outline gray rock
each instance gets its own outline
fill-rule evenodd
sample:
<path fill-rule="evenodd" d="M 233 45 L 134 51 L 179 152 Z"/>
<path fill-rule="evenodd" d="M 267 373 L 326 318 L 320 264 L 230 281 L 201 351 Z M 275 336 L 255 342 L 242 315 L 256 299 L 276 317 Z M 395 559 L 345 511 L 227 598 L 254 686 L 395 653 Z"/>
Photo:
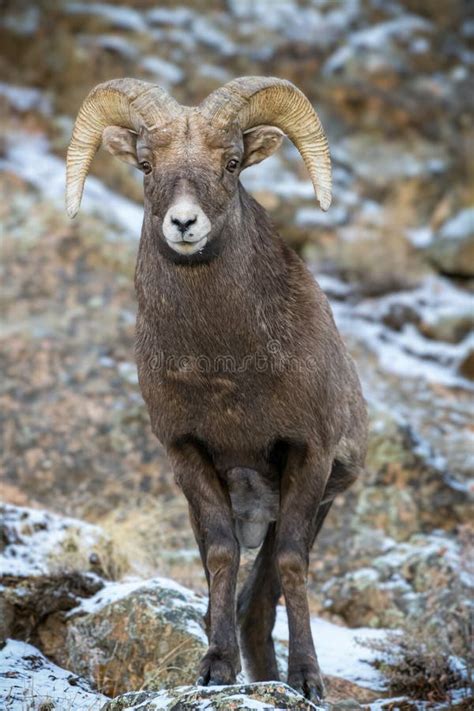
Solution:
<path fill-rule="evenodd" d="M 170 579 L 156 578 L 148 581 L 134 580 L 107 584 L 98 594 L 86 601 L 68 614 L 66 629 L 56 626 L 53 619 L 50 628 L 43 627 L 43 638 L 48 641 L 50 652 L 56 662 L 93 681 L 109 695 L 140 689 L 161 689 L 195 681 L 200 660 L 208 648 L 203 619 L 206 609 L 206 601 Z"/>
<path fill-rule="evenodd" d="M 373 186 L 385 188 L 404 179 L 432 180 L 432 176 L 445 172 L 450 162 L 449 154 L 443 146 L 420 138 L 415 142 L 408 140 L 401 139 L 376 143 L 370 135 L 359 133 L 346 138 L 332 148 L 332 153 L 335 159 L 352 170 L 357 176 Z"/>
<path fill-rule="evenodd" d="M 466 208 L 444 224 L 426 251 L 428 257 L 440 271 L 446 274 L 474 277 L 474 208 Z"/>
<path fill-rule="evenodd" d="M 266 682 L 253 684 L 218 687 L 179 687 L 168 691 L 128 693 L 118 697 L 106 703 L 100 711 L 122 711 L 126 709 L 137 711 L 172 710 L 190 711 L 199 709 L 210 708 L 214 711 L 228 711 L 228 709 L 252 709 L 263 711 L 274 709 L 290 709 L 294 711 L 307 711 L 328 708 L 328 706 L 317 706 L 311 703 L 284 683 L 276 682 Z M 343 708 L 337 704 L 330 707 L 334 709 Z M 361 708 L 358 704 L 351 708 Z"/>

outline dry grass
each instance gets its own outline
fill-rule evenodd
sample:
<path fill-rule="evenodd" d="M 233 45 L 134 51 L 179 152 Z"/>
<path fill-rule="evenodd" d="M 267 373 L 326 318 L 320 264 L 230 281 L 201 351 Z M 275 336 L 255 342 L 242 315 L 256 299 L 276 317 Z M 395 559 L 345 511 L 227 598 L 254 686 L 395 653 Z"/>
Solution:
<path fill-rule="evenodd" d="M 70 530 L 65 538 L 61 542 L 50 562 L 52 571 L 67 573 L 76 570 L 81 571 L 91 569 L 110 580 L 118 580 L 128 572 L 130 567 L 126 554 L 122 549 L 118 549 L 111 540 L 105 536 L 98 538 L 91 553 L 90 547 L 84 546 L 81 537 L 81 529 L 76 530 Z"/>
<path fill-rule="evenodd" d="M 190 525 L 187 504 L 183 495 L 177 492 L 174 496 L 146 496 L 116 510 L 100 520 L 100 524 L 113 541 L 115 550 L 121 550 L 130 562 L 133 573 L 144 576 L 160 575 L 173 578 L 182 584 L 200 592 L 207 592 L 198 550 Z"/>

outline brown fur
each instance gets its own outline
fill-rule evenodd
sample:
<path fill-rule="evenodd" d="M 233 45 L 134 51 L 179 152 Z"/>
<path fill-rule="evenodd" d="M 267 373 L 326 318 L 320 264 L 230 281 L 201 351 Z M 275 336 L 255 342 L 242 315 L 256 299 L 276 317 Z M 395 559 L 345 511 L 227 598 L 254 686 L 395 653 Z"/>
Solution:
<path fill-rule="evenodd" d="M 274 150 L 261 137 L 242 136 L 234 126 L 218 134 L 205 125 L 192 109 L 168 131 L 141 132 L 136 141 L 137 162 L 148 160 L 154 169 L 145 178 L 145 215 L 136 270 L 138 305 L 136 352 L 141 390 L 149 411 L 153 431 L 166 448 L 177 479 L 189 503 L 191 519 L 209 585 L 209 649 L 201 664 L 200 683 L 233 683 L 241 666 L 235 621 L 238 613 L 241 647 L 252 680 L 278 679 L 272 635 L 277 600 L 283 591 L 289 616 L 289 683 L 314 700 L 322 696 L 323 686 L 310 629 L 306 582 L 309 552 L 335 495 L 349 486 L 363 468 L 367 430 L 366 411 L 355 369 L 336 328 L 327 299 L 297 255 L 274 232 L 264 209 L 243 190 L 236 173 L 227 173 L 225 165 L 235 155 L 242 166 L 260 160 Z M 212 223 L 212 232 L 203 251 L 188 258 L 174 253 L 163 238 L 160 223 L 179 189 L 193 194 Z M 240 543 L 258 545 L 264 543 L 236 604 L 236 588 Z"/>

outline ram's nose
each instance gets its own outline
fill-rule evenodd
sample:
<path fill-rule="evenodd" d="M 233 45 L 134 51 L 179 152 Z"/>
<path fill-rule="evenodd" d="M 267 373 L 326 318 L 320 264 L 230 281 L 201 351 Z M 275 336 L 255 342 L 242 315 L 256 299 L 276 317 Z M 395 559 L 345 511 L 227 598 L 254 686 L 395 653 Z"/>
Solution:
<path fill-rule="evenodd" d="M 188 219 L 180 217 L 175 216 L 171 213 L 171 223 L 175 225 L 180 233 L 185 237 L 186 232 L 188 232 L 189 228 L 197 222 L 197 214 L 193 217 Z"/>
<path fill-rule="evenodd" d="M 198 250 L 203 248 L 207 241 L 208 236 L 211 230 L 211 225 L 210 221 L 195 198 L 183 194 L 168 210 L 163 221 L 163 230 L 164 236 L 169 245 L 178 252 L 187 254 L 191 253 L 194 247 Z"/>

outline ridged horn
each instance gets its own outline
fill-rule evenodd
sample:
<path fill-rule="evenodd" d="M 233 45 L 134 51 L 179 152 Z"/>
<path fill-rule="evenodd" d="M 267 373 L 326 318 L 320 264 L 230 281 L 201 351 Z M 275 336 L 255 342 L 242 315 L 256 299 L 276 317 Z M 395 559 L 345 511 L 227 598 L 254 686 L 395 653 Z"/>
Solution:
<path fill-rule="evenodd" d="M 150 129 L 171 119 L 182 111 L 180 105 L 163 89 L 156 85 L 135 79 L 123 78 L 101 83 L 91 90 L 79 110 L 67 154 L 66 199 L 66 207 L 69 217 L 74 217 L 79 210 L 85 181 L 95 154 L 101 143 L 103 130 L 109 125 L 117 125 L 137 131 L 143 126 Z"/>
<path fill-rule="evenodd" d="M 309 172 L 317 198 L 323 210 L 327 210 L 331 202 L 331 163 L 328 143 L 320 119 L 309 101 L 301 91 L 289 81 L 271 77 L 263 77 L 249 76 L 233 80 L 211 93 L 200 105 L 199 110 L 215 127 L 222 128 L 237 119 L 242 132 L 260 124 L 269 124 L 278 127 L 288 136 L 300 153 Z"/>

